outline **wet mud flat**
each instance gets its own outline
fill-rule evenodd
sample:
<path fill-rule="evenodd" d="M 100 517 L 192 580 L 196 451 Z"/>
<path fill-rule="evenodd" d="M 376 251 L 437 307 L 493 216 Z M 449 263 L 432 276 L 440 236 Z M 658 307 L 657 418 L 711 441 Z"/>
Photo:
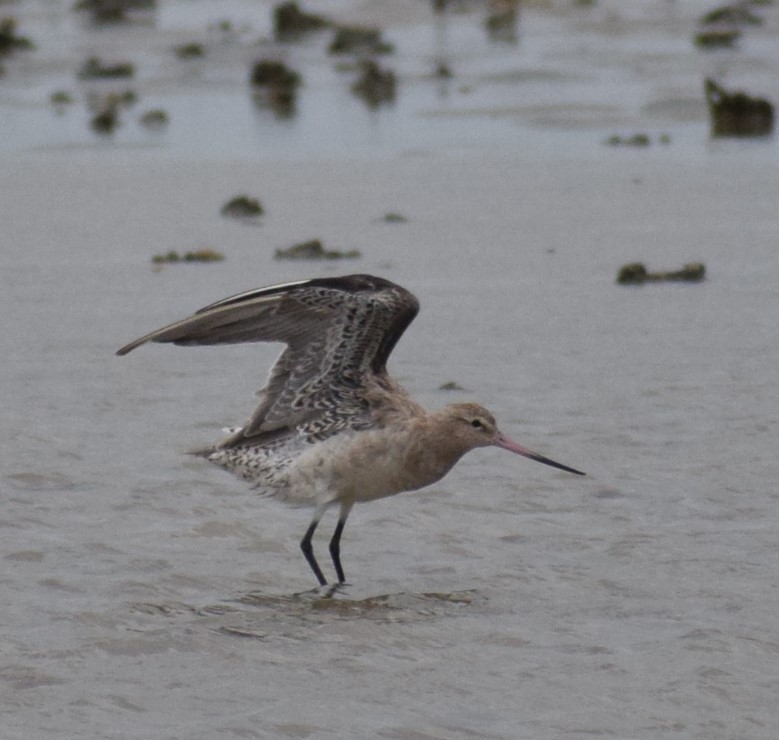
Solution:
<path fill-rule="evenodd" d="M 363 3 L 339 3 L 338 21 L 378 25 L 395 50 L 377 62 L 395 73 L 394 101 L 371 108 L 351 91 L 358 69 L 340 70 L 326 55 L 327 38 L 286 48 L 271 40 L 270 11 L 244 28 L 254 1 L 218 5 L 234 21 L 230 33 L 210 27 L 214 2 L 160 2 L 155 22 L 96 29 L 72 20 L 69 4 L 31 1 L 1 6 L 19 17 L 15 32 L 39 45 L 3 58 L 0 221 L 3 225 L 2 311 L 5 353 L 0 368 L 3 414 L 1 647 L 2 739 L 52 738 L 473 738 L 552 740 L 571 737 L 775 740 L 779 602 L 775 590 L 777 520 L 775 379 L 777 357 L 776 141 L 771 137 L 733 140 L 711 137 L 702 80 L 725 69 L 724 88 L 779 100 L 775 8 L 733 48 L 709 55 L 692 44 L 698 18 L 712 3 L 598 1 L 589 11 L 565 2 L 525 2 L 515 42 L 489 40 L 478 9 L 437 17 L 426 3 Z M 434 489 L 356 508 L 344 541 L 353 586 L 331 595 L 301 592 L 313 582 L 298 545 L 310 513 L 278 506 L 183 452 L 212 442 L 249 413 L 279 347 L 156 348 L 120 362 L 113 353 L 133 336 L 241 289 L 348 272 L 379 274 L 414 291 L 423 309 L 393 355 L 392 373 L 427 407 L 475 399 L 496 411 L 505 429 L 539 450 L 561 454 L 590 474 L 581 481 L 475 452 Z M 118 102 L 119 125 L 108 135 L 91 129 L 86 90 L 110 93 L 118 79 L 76 80 L 77 70 L 93 55 L 108 65 L 134 62 L 137 100 Z M 252 64 L 272 49 L 301 74 L 294 115 L 283 116 L 255 102 L 249 80 Z M 619 287 L 617 267 L 640 261 L 654 271 L 705 263 L 705 280 Z M 354 259 L 276 259 L 276 250 L 321 239 L 316 255 L 338 249 Z M 238 219 L 221 216 L 222 205 L 241 192 L 261 201 L 263 214 Z M 153 257 L 208 249 L 225 259 L 152 262 Z M 173 46 L 204 41 L 206 54 L 185 68 Z M 137 122 L 145 109 L 166 109 L 168 124 L 151 130 Z M 76 94 L 60 114 L 48 96 L 60 88 Z M 629 145 L 603 145 L 613 133 Z"/>
<path fill-rule="evenodd" d="M 342 592 L 332 592 L 325 589 L 316 590 L 289 595 L 253 593 L 219 604 L 196 607 L 180 603 L 161 604 L 149 603 L 128 604 L 128 614 L 146 615 L 171 621 L 191 617 L 198 627 L 218 631 L 224 635 L 264 640 L 285 639 L 309 639 L 311 628 L 357 621 L 381 624 L 406 624 L 471 615 L 487 614 L 488 598 L 474 590 L 456 592 L 398 593 L 352 598 Z"/>
<path fill-rule="evenodd" d="M 660 731 L 727 738 L 773 717 L 777 604 L 769 588 L 775 560 L 775 420 L 766 399 L 774 384 L 774 200 L 754 195 L 777 192 L 777 170 L 758 152 L 688 161 L 684 177 L 663 158 L 521 160 L 408 156 L 375 168 L 372 162 L 263 163 L 170 163 L 126 157 L 121 170 L 74 168 L 70 157 L 24 157 L 1 201 L 14 256 L 1 296 L 14 339 L 0 371 L 7 394 L 3 430 L 9 457 L 3 512 L 7 599 L 4 605 L 6 735 L 55 737 L 87 727 L 108 738 L 230 735 L 280 736 L 426 732 L 434 737 L 513 737 L 555 738 L 582 731 L 653 739 Z M 325 233 L 335 244 L 362 249 L 357 268 L 409 286 L 422 300 L 422 312 L 396 350 L 394 373 L 426 406 L 436 408 L 461 397 L 493 406 L 510 434 L 581 465 L 590 475 L 581 481 L 472 453 L 440 487 L 356 508 L 344 541 L 354 585 L 328 600 L 317 594 L 293 595 L 313 580 L 298 547 L 309 513 L 255 497 L 242 483 L 182 453 L 221 437 L 221 428 L 244 419 L 278 348 L 163 348 L 119 360 L 113 353 L 132 336 L 236 290 L 342 271 L 331 262 L 275 260 L 274 250 L 302 233 Z M 614 284 L 615 268 L 639 255 L 653 265 L 681 265 L 693 251 L 706 265 L 706 281 L 655 283 L 633 290 Z M 174 264 L 155 272 L 149 255 L 204 234 L 226 254 L 220 262 Z M 235 223 L 218 212 L 237 182 L 266 205 L 262 226 Z M 43 218 L 35 195 L 44 176 L 58 194 Z M 376 221 L 387 209 L 409 215 L 403 224 Z M 302 217 L 289 192 L 312 204 Z M 739 259 L 733 257 L 733 234 L 741 235 Z M 128 192 L 142 217 L 126 210 Z"/>
<path fill-rule="evenodd" d="M 431 3 L 348 3 L 332 9 L 325 27 L 288 37 L 274 31 L 274 3 L 239 0 L 218 6 L 204 2 L 158 2 L 142 20 L 93 24 L 63 1 L 8 10 L 20 37 L 29 40 L 30 48 L 14 49 L 7 61 L 0 104 L 7 114 L 4 148 L 82 149 L 117 147 L 175 152 L 184 156 L 266 156 L 287 158 L 391 154 L 431 149 L 465 152 L 494 148 L 545 153 L 561 146 L 597 145 L 611 137 L 625 140 L 659 138 L 688 148 L 708 142 L 705 78 L 733 80 L 772 100 L 777 98 L 776 60 L 765 45 L 779 25 L 776 11 L 769 6 L 760 10 L 762 23 L 747 27 L 743 43 L 721 53 L 701 51 L 691 40 L 698 19 L 710 5 L 704 0 L 688 4 L 648 0 L 627 6 L 617 3 L 530 2 L 522 5 L 513 37 L 495 37 L 487 28 L 487 3 Z M 374 41 L 341 51 L 336 43 L 340 28 Z"/>

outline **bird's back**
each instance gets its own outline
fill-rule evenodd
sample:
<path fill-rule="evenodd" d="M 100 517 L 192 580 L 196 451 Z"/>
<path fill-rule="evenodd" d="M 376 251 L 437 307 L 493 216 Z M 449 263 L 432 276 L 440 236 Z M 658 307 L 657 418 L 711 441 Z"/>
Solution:
<path fill-rule="evenodd" d="M 248 291 L 211 304 L 185 319 L 146 335 L 118 350 L 122 355 L 147 342 L 167 342 L 183 345 L 205 345 L 277 340 L 287 345 L 272 369 L 260 403 L 245 425 L 217 444 L 197 453 L 267 490 L 284 486 L 297 460 L 311 448 L 339 435 L 349 435 L 379 427 L 394 414 L 407 414 L 420 409 L 407 393 L 388 376 L 385 363 L 395 344 L 418 312 L 418 301 L 409 291 L 384 279 L 366 275 L 352 275 L 333 278 L 322 278 Z"/>

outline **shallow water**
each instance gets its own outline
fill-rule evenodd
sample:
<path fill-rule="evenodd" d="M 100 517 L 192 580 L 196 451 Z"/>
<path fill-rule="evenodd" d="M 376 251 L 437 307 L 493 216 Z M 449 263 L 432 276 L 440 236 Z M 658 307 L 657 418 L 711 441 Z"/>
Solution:
<path fill-rule="evenodd" d="M 157 15 L 138 23 L 92 26 L 63 0 L 29 0 L 19 4 L 20 32 L 38 41 L 39 51 L 9 57 L 1 94 L 5 132 L 0 149 L 148 149 L 188 156 L 254 156 L 293 159 L 389 155 L 432 148 L 452 153 L 515 149 L 525 156 L 573 153 L 597 145 L 610 134 L 667 133 L 688 152 L 708 150 L 703 78 L 709 75 L 773 100 L 779 97 L 779 57 L 774 42 L 779 24 L 776 9 L 761 9 L 765 25 L 747 29 L 738 49 L 706 54 L 691 44 L 698 17 L 711 5 L 705 0 L 677 4 L 674 0 L 601 1 L 595 9 L 571 8 L 569 2 L 534 2 L 521 14 L 517 44 L 491 42 L 483 27 L 483 11 L 479 3 L 461 4 L 471 12 L 453 11 L 438 17 L 421 1 L 330 3 L 324 9 L 344 21 L 382 24 L 397 53 L 380 58 L 381 66 L 395 70 L 399 83 L 396 103 L 373 112 L 349 91 L 357 73 L 348 60 L 326 55 L 329 33 L 316 34 L 295 45 L 272 41 L 271 2 L 187 0 L 161 2 Z M 303 82 L 293 117 L 284 118 L 253 102 L 247 83 L 250 64 L 260 58 L 280 59 L 301 73 Z M 134 90 L 138 101 L 121 109 L 119 125 L 111 137 L 95 135 L 89 128 L 89 96 Z M 99 56 L 105 63 L 132 62 L 137 69 L 133 80 L 78 80 L 75 73 L 88 56 Z M 144 111 L 162 106 L 170 115 L 170 126 L 149 131 L 138 123 Z M 188 62 L 175 58 L 174 46 L 195 41 L 203 45 L 206 57 Z M 74 104 L 55 108 L 47 100 L 57 90 L 70 94 Z M 439 63 L 450 68 L 451 80 L 434 76 Z M 229 32 L 217 28 L 222 20 L 229 21 Z"/>
<path fill-rule="evenodd" d="M 4 231 L 0 300 L 3 317 L 3 559 L 0 662 L 4 738 L 382 737 L 387 738 L 774 738 L 779 677 L 777 390 L 776 200 L 779 184 L 774 141 L 708 143 L 705 118 L 645 118 L 628 103 L 617 107 L 648 131 L 670 128 L 672 144 L 639 151 L 604 148 L 599 142 L 611 128 L 572 111 L 565 126 L 540 128 L 525 116 L 485 123 L 482 116 L 424 112 L 421 119 L 452 122 L 442 140 L 415 126 L 401 97 L 395 110 L 375 117 L 374 133 L 352 121 L 356 148 L 310 144 L 314 156 L 300 151 L 295 127 L 274 129 L 290 143 L 236 158 L 233 142 L 210 149 L 171 126 L 152 147 L 130 124 L 112 141 L 98 141 L 80 125 L 52 135 L 44 105 L 3 143 L 0 209 Z M 428 407 L 474 398 L 495 411 L 505 431 L 536 450 L 589 472 L 584 480 L 496 451 L 473 452 L 440 485 L 354 509 L 342 542 L 348 587 L 329 596 L 318 591 L 297 546 L 309 514 L 252 496 L 243 484 L 182 451 L 220 438 L 220 429 L 245 419 L 278 347 L 186 348 L 150 346 L 121 359 L 112 354 L 126 341 L 232 292 L 274 282 L 351 271 L 379 273 L 414 290 L 423 309 L 392 357 L 391 372 Z M 585 49 L 597 38 L 603 50 L 581 73 L 596 78 L 639 39 L 670 66 L 683 34 L 657 20 L 668 5 L 646 2 L 629 23 L 644 23 L 642 33 L 616 32 L 569 13 L 527 15 L 559 47 L 573 27 Z M 613 283 L 619 265 L 636 259 L 660 270 L 702 260 L 709 271 L 705 283 L 620 288 Z M 331 248 L 363 250 L 355 263 L 275 262 L 273 250 L 318 235 Z M 41 91 L 57 73 L 32 58 L 7 73 L 3 112 L 19 117 L 20 68 Z M 268 211 L 258 227 L 221 219 L 220 204 L 239 191 L 258 195 Z M 222 263 L 151 268 L 151 254 L 205 246 L 226 252 Z M 743 52 L 719 57 L 761 79 L 776 58 Z M 624 70 L 624 85 L 646 90 L 655 77 L 645 66 Z M 186 14 L 166 6 L 158 21 L 170 36 Z M 467 29 L 468 16 L 457 17 L 452 36 L 487 44 Z M 326 572 L 326 541 L 333 521 L 328 517 L 315 544 Z M 409 21 L 394 31 L 401 39 L 434 31 Z M 528 145 L 506 153 L 502 143 L 510 130 Z M 494 70 L 509 53 L 491 50 L 496 59 L 473 62 Z M 63 37 L 63 56 L 75 62 L 81 55 Z M 386 212 L 403 213 L 407 223 L 383 223 Z M 234 131 L 251 131 L 237 112 Z M 132 43 L 157 33 L 144 26 Z M 30 2 L 20 12 L 56 5 Z M 448 380 L 466 391 L 438 390 Z"/>

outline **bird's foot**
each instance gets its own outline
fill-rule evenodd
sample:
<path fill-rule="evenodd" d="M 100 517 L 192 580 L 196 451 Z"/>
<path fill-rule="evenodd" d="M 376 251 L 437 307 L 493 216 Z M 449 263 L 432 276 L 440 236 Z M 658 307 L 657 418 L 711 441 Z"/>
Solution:
<path fill-rule="evenodd" d="M 331 598 L 338 592 L 348 588 L 350 584 L 344 582 L 340 583 L 328 583 L 303 591 L 294 593 L 292 597 L 299 598 Z"/>
<path fill-rule="evenodd" d="M 321 586 L 318 590 L 321 598 L 333 598 L 337 593 L 342 592 L 349 588 L 350 584 L 344 582 L 340 582 L 335 584 L 329 584 Z"/>

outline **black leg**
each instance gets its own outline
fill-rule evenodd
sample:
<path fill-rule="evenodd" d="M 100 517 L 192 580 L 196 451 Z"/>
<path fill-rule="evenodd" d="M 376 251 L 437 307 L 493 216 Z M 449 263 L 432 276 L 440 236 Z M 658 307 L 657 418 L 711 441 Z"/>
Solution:
<path fill-rule="evenodd" d="M 311 523 L 304 536 L 300 544 L 301 549 L 307 561 L 318 580 L 320 585 L 323 586 L 328 584 L 315 558 L 311 540 L 319 522 L 317 517 Z"/>
<path fill-rule="evenodd" d="M 340 558 L 340 542 L 344 527 L 352 507 L 352 504 L 342 504 L 338 521 L 333 535 L 329 545 L 329 549 L 340 585 L 345 583 L 345 577 Z"/>
<path fill-rule="evenodd" d="M 339 582 L 341 584 L 345 583 L 345 579 L 340 557 L 340 540 L 345 524 L 345 518 L 339 518 L 332 538 L 329 545 L 329 549 Z"/>

